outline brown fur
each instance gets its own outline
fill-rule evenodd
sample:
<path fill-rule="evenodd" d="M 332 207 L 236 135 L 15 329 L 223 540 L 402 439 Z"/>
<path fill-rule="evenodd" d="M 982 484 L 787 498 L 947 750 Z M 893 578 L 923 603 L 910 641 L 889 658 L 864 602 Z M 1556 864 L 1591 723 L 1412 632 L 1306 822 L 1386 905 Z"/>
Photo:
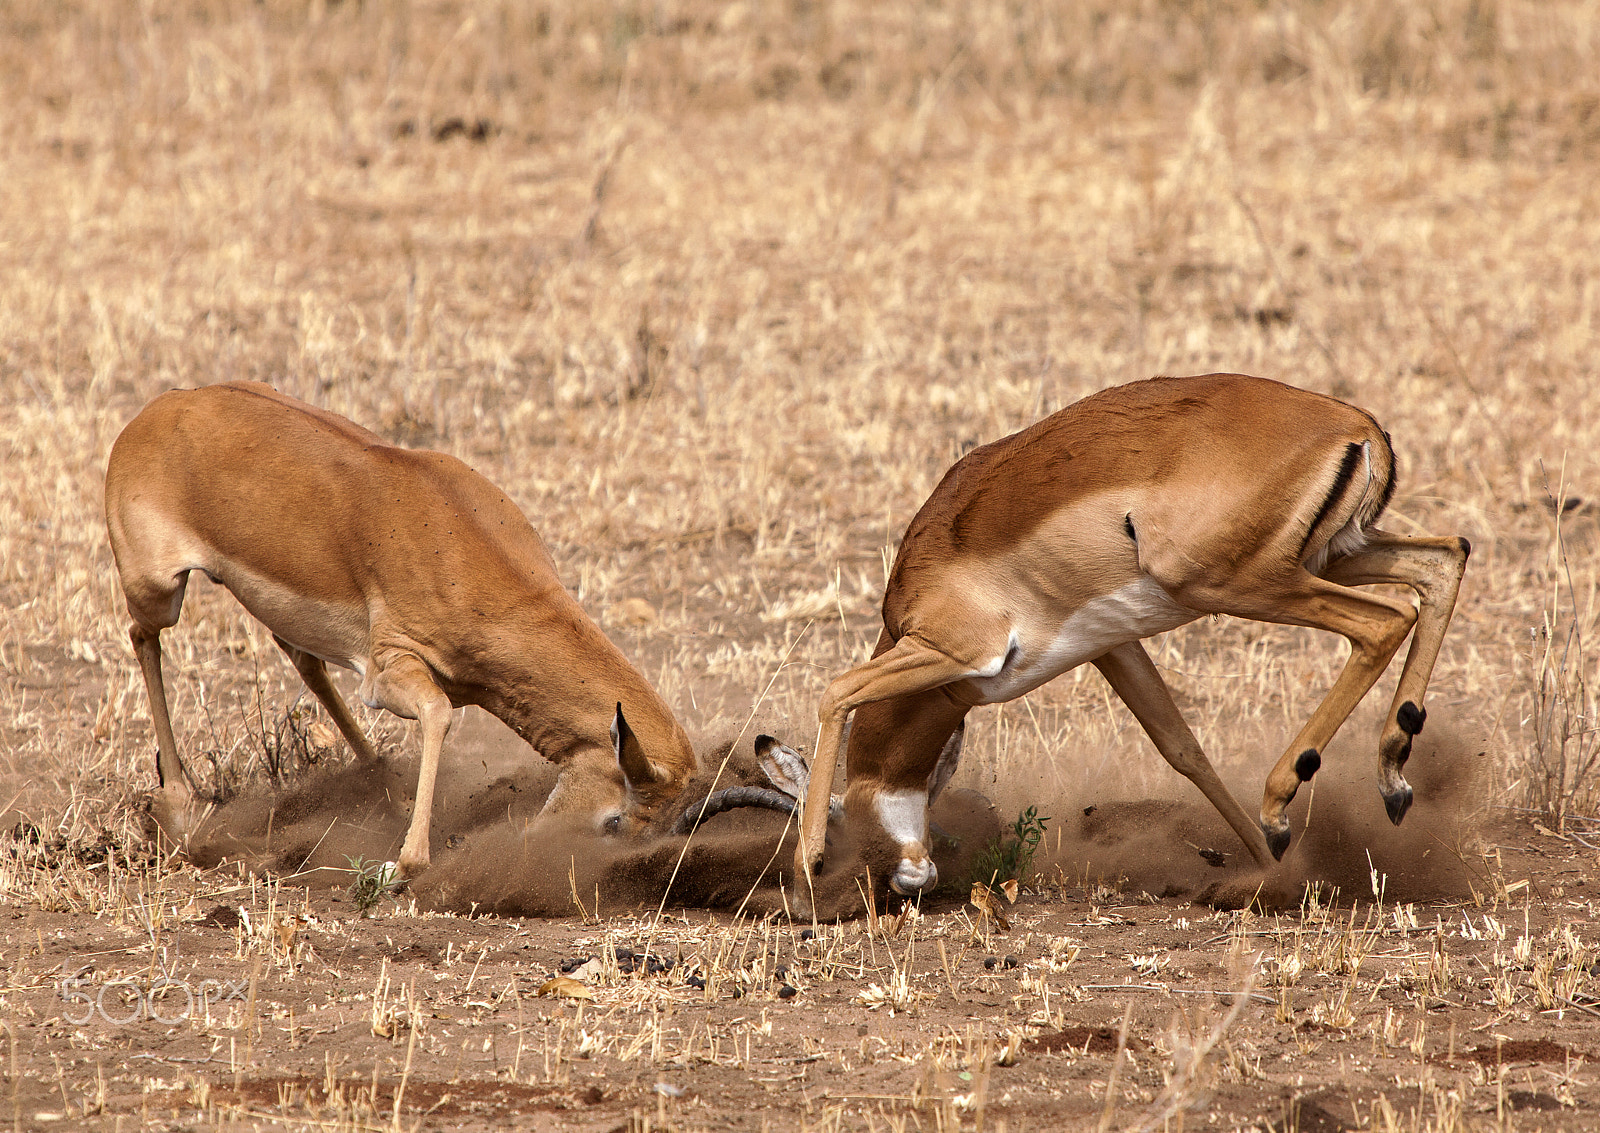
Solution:
<path fill-rule="evenodd" d="M 610 812 L 639 824 L 679 791 L 696 764 L 688 739 L 663 701 L 565 590 L 535 530 L 499 489 L 450 455 L 397 448 L 341 417 L 290 398 L 256 382 L 232 382 L 158 396 L 127 426 L 112 448 L 106 475 L 107 524 L 157 725 L 161 783 L 156 818 L 180 842 L 195 810 L 171 733 L 161 682 L 159 632 L 177 621 L 189 570 L 200 570 L 229 589 L 276 637 L 360 756 L 376 757 L 326 677 L 326 663 L 361 671 L 363 700 L 424 724 L 415 821 L 400 860 L 409 873 L 428 864 L 427 815 L 450 707 L 479 704 L 565 770 L 550 807 L 602 820 Z M 610 732 L 620 703 L 627 724 L 615 749 Z"/>
<path fill-rule="evenodd" d="M 1380 787 L 1395 823 L 1410 805 L 1411 789 L 1400 774 L 1469 551 L 1463 539 L 1403 539 L 1372 527 L 1394 489 L 1394 456 L 1388 437 L 1367 412 L 1325 396 L 1264 379 L 1224 374 L 1142 381 L 1099 392 L 1010 437 L 976 449 L 952 468 L 908 525 L 883 601 L 884 630 L 872 660 L 834 680 L 825 695 L 802 853 L 820 858 L 821 794 L 831 779 L 851 711 L 847 806 L 869 820 L 878 800 L 923 790 L 944 743 L 971 706 L 1014 698 L 1086 660 L 1099 667 L 1169 761 L 1199 786 L 1264 869 L 1285 849 L 1289 835 L 1284 809 L 1338 727 L 1384 669 L 1415 623 L 1417 632 L 1380 739 Z M 1219 780 L 1138 640 L 1211 613 L 1327 629 L 1349 638 L 1354 649 L 1342 676 L 1267 778 L 1259 828 Z M 927 840 L 901 829 L 904 875 L 916 886 Z M 1355 587 L 1377 583 L 1407 584 L 1420 594 L 1421 609 Z"/>

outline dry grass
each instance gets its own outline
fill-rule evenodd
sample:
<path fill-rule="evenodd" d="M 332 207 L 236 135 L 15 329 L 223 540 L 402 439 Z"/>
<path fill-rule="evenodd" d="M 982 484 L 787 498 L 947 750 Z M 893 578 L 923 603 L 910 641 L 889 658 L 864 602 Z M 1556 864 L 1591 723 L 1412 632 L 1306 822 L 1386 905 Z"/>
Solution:
<path fill-rule="evenodd" d="M 1563 817 L 1592 811 L 1600 424 L 1594 390 L 1600 251 L 1600 29 L 1588 5 L 1537 0 L 1307 3 L 794 3 L 324 4 L 13 2 L 0 11 L 0 470 L 0 804 L 64 837 L 129 842 L 129 792 L 152 781 L 150 731 L 99 512 L 104 455 L 121 425 L 159 390 L 241 376 L 266 380 L 404 442 L 451 450 L 505 487 L 541 529 L 571 587 L 649 674 L 695 735 L 741 720 L 778 669 L 760 710 L 806 742 L 824 681 L 871 647 L 886 558 L 905 523 L 955 455 L 1103 386 L 1152 374 L 1240 369 L 1331 392 L 1371 408 L 1394 436 L 1403 471 L 1392 527 L 1469 536 L 1476 551 L 1430 698 L 1430 724 L 1487 753 L 1501 797 Z M 1153 651 L 1225 774 L 1257 790 L 1268 761 L 1332 679 L 1344 647 L 1312 633 L 1226 621 L 1168 634 Z M 1131 794 L 1183 790 L 1096 676 L 1078 672 L 1016 704 L 974 714 L 960 781 L 1011 803 L 1107 786 Z M 198 587 L 168 649 L 180 742 L 192 764 L 239 776 L 264 759 L 299 688 L 267 637 L 225 597 Z M 1496 969 L 1509 1004 L 1540 996 L 1530 964 Z M 58 907 L 103 911 L 121 898 L 62 888 Z M 1577 500 L 1556 528 L 1545 485 Z M 1336 988 L 1306 1009 L 1342 1019 Z M 1371 759 L 1366 734 L 1347 740 L 1347 758 Z"/>
<path fill-rule="evenodd" d="M 951 457 L 1100 386 L 1157 372 L 1243 369 L 1338 393 L 1373 409 L 1395 435 L 1404 471 L 1394 527 L 1468 535 L 1478 551 L 1434 691 L 1434 717 L 1469 732 L 1528 800 L 1543 804 L 1533 750 L 1543 610 L 1594 637 L 1594 205 L 1600 129 L 1595 30 L 1579 5 L 1440 3 L 1412 8 L 1360 3 L 1263 11 L 1241 4 L 1120 6 L 628 5 L 11 5 L 0 45 L 8 168 L 0 199 L 0 387 L 7 400 L 0 513 L 0 646 L 10 764 L 32 815 L 146 775 L 144 716 L 98 510 L 103 455 L 122 422 L 159 389 L 232 377 L 263 378 L 408 442 L 454 450 L 508 489 L 538 524 L 586 605 L 624 637 L 694 731 L 743 714 L 794 637 L 812 625 L 763 707 L 804 731 L 823 681 L 870 645 L 884 556 Z M 1169 635 L 1158 656 L 1225 768 L 1255 771 L 1330 679 L 1342 647 L 1299 631 L 1224 623 Z M 1082 776 L 1165 788 L 1168 775 L 1091 675 L 1081 674 L 974 722 L 967 777 L 1021 792 Z M 280 707 L 294 685 L 262 635 L 227 601 L 199 595 L 179 634 L 178 714 L 195 744 L 227 759 L 258 682 Z M 1554 468 L 1580 504 L 1566 516 L 1567 567 L 1560 565 L 1543 485 Z"/>

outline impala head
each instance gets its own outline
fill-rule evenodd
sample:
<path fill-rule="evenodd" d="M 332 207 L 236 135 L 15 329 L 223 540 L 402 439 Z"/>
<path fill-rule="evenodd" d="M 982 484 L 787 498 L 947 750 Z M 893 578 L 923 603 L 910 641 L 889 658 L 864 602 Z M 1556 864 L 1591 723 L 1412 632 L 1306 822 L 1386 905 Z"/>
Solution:
<path fill-rule="evenodd" d="M 852 783 L 844 800 L 818 789 L 813 801 L 811 765 L 799 752 L 768 735 L 756 737 L 755 756 L 771 787 L 737 786 L 722 789 L 682 811 L 671 831 L 676 834 L 689 834 L 713 816 L 733 809 L 753 807 L 793 814 L 804 801 L 821 807 L 826 796 L 827 824 L 842 820 L 847 812 L 855 816 L 851 828 L 863 864 L 872 876 L 887 880 L 890 887 L 902 896 L 912 896 L 935 888 L 939 875 L 931 857 L 928 811 L 947 784 L 960 759 L 965 723 L 959 723 L 941 741 L 934 770 L 909 789 L 870 779 Z"/>
<path fill-rule="evenodd" d="M 864 856 L 882 863 L 874 872 L 887 877 L 890 888 L 903 897 L 913 897 L 938 887 L 939 873 L 933 862 L 929 812 L 960 763 L 965 727 L 964 720 L 941 742 L 933 769 L 920 781 L 881 781 L 865 776 L 851 785 L 846 797 L 847 810 L 860 815 Z M 921 736 L 921 744 L 932 743 L 927 736 Z"/>
<path fill-rule="evenodd" d="M 651 825 L 660 811 L 680 794 L 693 767 L 654 760 L 629 724 L 619 702 L 610 729 L 611 748 L 591 750 L 574 754 L 566 761 L 556 785 L 540 814 L 578 821 L 605 836 L 637 837 Z M 674 724 L 669 742 L 688 750 L 687 740 Z"/>

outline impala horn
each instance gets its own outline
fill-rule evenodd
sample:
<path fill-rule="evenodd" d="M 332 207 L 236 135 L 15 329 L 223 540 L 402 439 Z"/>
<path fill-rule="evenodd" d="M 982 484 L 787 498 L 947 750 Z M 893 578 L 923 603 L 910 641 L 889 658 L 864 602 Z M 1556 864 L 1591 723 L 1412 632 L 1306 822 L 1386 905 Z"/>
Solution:
<path fill-rule="evenodd" d="M 785 814 L 793 814 L 798 805 L 794 799 L 781 791 L 770 788 L 739 786 L 722 790 L 691 806 L 679 817 L 672 829 L 673 834 L 682 835 L 690 833 L 699 824 L 721 813 L 744 807 L 758 807 L 779 811 Z"/>

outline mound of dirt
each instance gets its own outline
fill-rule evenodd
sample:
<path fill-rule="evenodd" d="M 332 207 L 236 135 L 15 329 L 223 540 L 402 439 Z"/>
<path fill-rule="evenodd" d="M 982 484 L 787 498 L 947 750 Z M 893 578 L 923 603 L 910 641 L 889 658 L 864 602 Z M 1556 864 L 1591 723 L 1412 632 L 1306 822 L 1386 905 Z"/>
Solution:
<path fill-rule="evenodd" d="M 1114 1053 L 1120 1048 L 1117 1030 L 1108 1026 L 1092 1028 L 1080 1025 L 1066 1026 L 1059 1031 L 1043 1033 L 1022 1043 L 1022 1050 L 1031 1053 Z M 1144 1049 L 1147 1045 L 1134 1036 L 1126 1036 L 1122 1041 L 1128 1049 L 1136 1051 Z"/>

